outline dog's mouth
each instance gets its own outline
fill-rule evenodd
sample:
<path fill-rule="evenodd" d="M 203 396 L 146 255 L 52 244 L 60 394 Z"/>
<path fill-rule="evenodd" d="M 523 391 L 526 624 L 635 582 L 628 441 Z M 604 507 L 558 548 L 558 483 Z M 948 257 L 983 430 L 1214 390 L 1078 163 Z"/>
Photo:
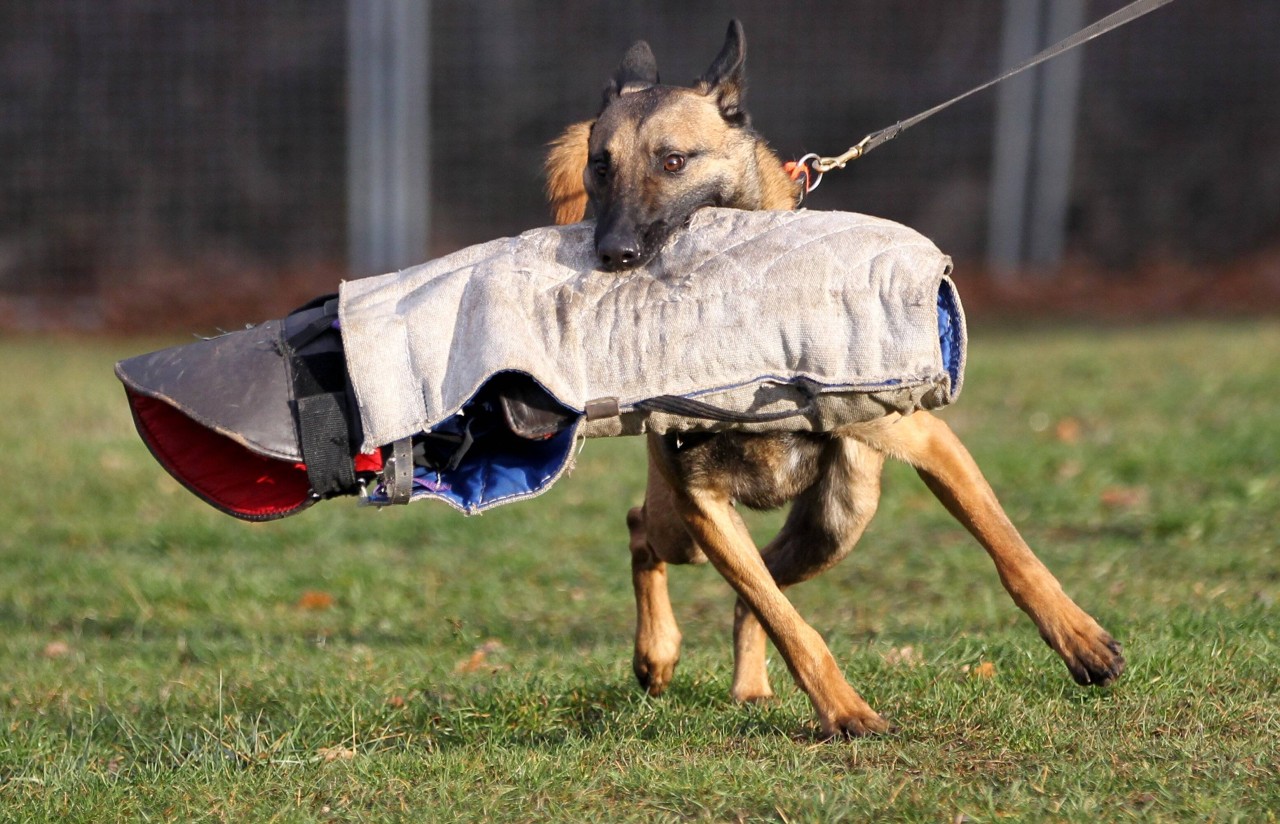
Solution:
<path fill-rule="evenodd" d="M 622 239 L 609 235 L 596 241 L 598 268 L 605 272 L 617 272 L 626 271 L 641 267 L 652 261 L 665 245 L 672 231 L 672 225 L 666 221 L 657 221 L 647 226 L 643 231 Z M 680 226 L 687 226 L 691 216 L 684 219 Z"/>

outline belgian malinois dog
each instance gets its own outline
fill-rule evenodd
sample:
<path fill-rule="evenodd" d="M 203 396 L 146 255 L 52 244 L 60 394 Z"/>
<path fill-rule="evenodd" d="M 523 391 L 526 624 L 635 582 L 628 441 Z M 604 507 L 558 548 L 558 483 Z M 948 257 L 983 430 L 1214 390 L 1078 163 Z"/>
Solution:
<path fill-rule="evenodd" d="M 733 698 L 744 702 L 772 696 L 765 663 L 765 635 L 776 645 L 798 685 L 811 698 L 824 738 L 881 733 L 890 727 L 848 683 L 820 635 L 805 622 L 782 592 L 837 563 L 852 549 L 876 510 L 885 456 L 910 463 L 941 502 L 987 550 L 1006 589 L 1081 685 L 1108 685 L 1122 673 L 1125 664 L 1119 644 L 1070 598 L 1013 527 L 972 457 L 945 423 L 924 411 L 847 426 L 831 433 L 748 434 L 731 432 L 698 437 L 650 436 L 646 500 L 627 514 L 637 608 L 634 671 L 642 687 L 657 696 L 670 684 L 682 642 L 667 592 L 666 565 L 710 560 L 740 596 L 735 609 Z M 801 192 L 772 151 L 752 129 L 743 105 L 745 41 L 741 24 L 732 21 L 721 53 L 691 88 L 660 85 L 654 55 L 644 41 L 632 46 L 604 90 L 603 106 L 594 120 L 573 124 L 553 143 L 547 161 L 548 193 L 557 223 L 581 221 L 589 202 L 597 222 L 594 237 L 600 270 L 625 271 L 646 264 L 699 207 L 714 206 L 755 210 L 796 208 Z M 757 549 L 735 507 L 774 508 L 793 504 L 781 532 L 763 549 Z"/>

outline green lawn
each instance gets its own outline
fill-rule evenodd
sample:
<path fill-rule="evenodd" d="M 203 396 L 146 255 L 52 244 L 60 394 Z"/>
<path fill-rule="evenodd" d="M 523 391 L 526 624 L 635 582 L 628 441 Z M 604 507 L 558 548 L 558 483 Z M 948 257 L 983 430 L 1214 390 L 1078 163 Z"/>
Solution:
<path fill-rule="evenodd" d="M 1110 691 L 1080 689 L 1002 590 L 985 555 L 903 466 L 889 467 L 883 504 L 861 547 L 837 569 L 791 593 L 802 613 L 823 633 L 854 686 L 901 729 L 882 739 L 818 744 L 810 707 L 774 656 L 775 703 L 741 708 L 728 701 L 732 597 L 711 568 L 674 569 L 672 593 L 685 635 L 685 653 L 670 693 L 656 700 L 639 693 L 630 674 L 631 596 L 623 514 L 641 495 L 643 448 L 638 439 L 588 442 L 575 471 L 546 496 L 469 519 L 431 502 L 378 512 L 336 500 L 278 524 L 243 525 L 203 505 L 164 475 L 133 432 L 111 362 L 163 344 L 0 340 L 5 390 L 0 396 L 0 464 L 8 484 L 0 509 L 0 820 L 361 821 L 369 819 L 583 821 L 1047 820 L 1274 821 L 1280 808 L 1280 323 L 1173 324 L 1131 329 L 973 330 L 966 390 L 947 418 L 969 445 L 1024 534 L 1072 595 L 1124 643 L 1130 670 Z M 753 521 L 764 534 L 777 515 Z"/>

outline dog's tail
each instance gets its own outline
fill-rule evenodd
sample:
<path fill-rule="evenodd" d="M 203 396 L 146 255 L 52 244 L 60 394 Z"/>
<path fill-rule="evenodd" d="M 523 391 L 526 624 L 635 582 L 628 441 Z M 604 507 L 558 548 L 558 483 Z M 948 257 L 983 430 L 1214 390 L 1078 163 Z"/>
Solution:
<path fill-rule="evenodd" d="M 546 193 L 556 224 L 567 224 L 581 221 L 586 213 L 587 199 L 583 178 L 589 151 L 589 138 L 592 121 L 584 121 L 569 126 L 563 134 L 549 144 L 550 148 L 545 163 Z"/>

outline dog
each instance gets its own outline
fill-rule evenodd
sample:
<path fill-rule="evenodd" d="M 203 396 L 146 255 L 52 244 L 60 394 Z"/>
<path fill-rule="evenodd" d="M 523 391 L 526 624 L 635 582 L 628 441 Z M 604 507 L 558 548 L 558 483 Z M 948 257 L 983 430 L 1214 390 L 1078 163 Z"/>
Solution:
<path fill-rule="evenodd" d="M 1017 532 L 972 457 L 946 424 L 926 411 L 845 426 L 829 433 L 650 435 L 648 442 L 648 475 L 644 502 L 627 514 L 637 615 L 633 669 L 641 686 L 655 696 L 667 689 L 679 658 L 681 637 L 667 591 L 667 565 L 710 561 L 736 591 L 732 698 L 746 703 L 773 696 L 766 670 L 766 635 L 815 709 L 823 739 L 885 733 L 891 726 L 849 685 L 821 636 L 804 621 L 782 591 L 833 566 L 850 552 L 877 509 L 882 466 L 886 456 L 911 464 L 931 491 L 989 553 L 1005 588 L 1081 685 L 1110 685 L 1126 666 L 1119 643 L 1070 598 Z M 742 25 L 732 20 L 720 53 L 692 87 L 662 85 L 651 48 L 642 40 L 631 47 L 605 87 L 601 108 L 593 120 L 575 123 L 551 144 L 546 163 L 547 193 L 557 224 L 581 221 L 590 205 L 595 217 L 594 243 L 600 271 L 621 272 L 643 266 L 702 206 L 787 210 L 797 208 L 802 192 L 769 146 L 754 132 L 744 105 L 746 43 Z M 771 510 L 789 503 L 792 507 L 778 536 L 758 550 L 734 506 Z"/>

